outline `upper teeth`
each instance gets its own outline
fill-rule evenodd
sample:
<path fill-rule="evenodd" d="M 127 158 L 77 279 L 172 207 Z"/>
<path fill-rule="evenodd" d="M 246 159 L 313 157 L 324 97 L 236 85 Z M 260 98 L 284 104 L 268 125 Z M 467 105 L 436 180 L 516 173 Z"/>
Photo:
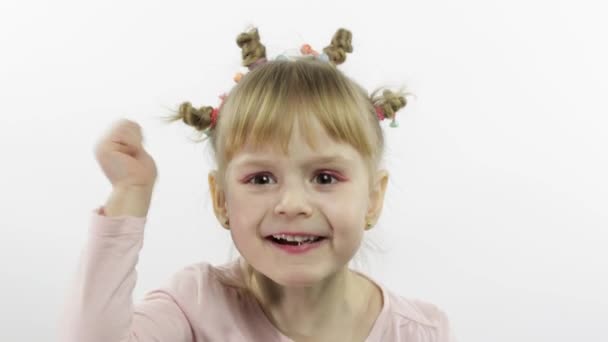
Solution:
<path fill-rule="evenodd" d="M 289 241 L 303 242 L 304 241 L 313 240 L 317 237 L 313 236 L 295 236 L 282 234 L 278 234 L 276 235 L 272 235 L 273 237 L 277 239 L 281 239 Z"/>

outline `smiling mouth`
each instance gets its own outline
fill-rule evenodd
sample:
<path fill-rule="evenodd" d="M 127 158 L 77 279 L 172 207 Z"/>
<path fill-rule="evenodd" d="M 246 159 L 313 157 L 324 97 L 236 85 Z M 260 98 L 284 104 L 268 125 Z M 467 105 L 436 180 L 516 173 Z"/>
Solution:
<path fill-rule="evenodd" d="M 325 239 L 325 237 L 315 236 L 306 237 L 298 238 L 291 238 L 272 236 L 272 235 L 265 238 L 270 241 L 281 245 L 298 246 L 319 242 Z"/>

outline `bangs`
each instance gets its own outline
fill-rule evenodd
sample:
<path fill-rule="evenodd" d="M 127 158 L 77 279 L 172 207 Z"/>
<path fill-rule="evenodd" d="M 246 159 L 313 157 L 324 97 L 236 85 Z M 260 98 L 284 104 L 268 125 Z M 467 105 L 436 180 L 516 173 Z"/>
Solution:
<path fill-rule="evenodd" d="M 268 145 L 275 146 L 286 155 L 294 124 L 297 121 L 306 140 L 311 148 L 316 149 L 316 132 L 311 131 L 312 120 L 317 120 L 324 129 L 326 134 L 339 143 L 348 143 L 361 153 L 366 159 L 375 155 L 374 147 L 379 143 L 370 140 L 375 136 L 372 132 L 375 116 L 375 111 L 365 91 L 345 76 L 333 66 L 323 62 L 314 60 L 298 60 L 296 61 L 274 61 L 265 63 L 246 74 L 230 93 L 222 110 L 222 119 L 218 124 L 218 154 L 224 158 L 224 162 L 229 162 L 242 147 L 250 144 L 254 149 Z"/>

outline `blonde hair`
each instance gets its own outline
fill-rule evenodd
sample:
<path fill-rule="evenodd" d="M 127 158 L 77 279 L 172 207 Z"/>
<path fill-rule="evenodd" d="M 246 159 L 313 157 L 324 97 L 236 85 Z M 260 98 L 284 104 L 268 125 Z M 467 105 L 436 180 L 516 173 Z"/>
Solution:
<path fill-rule="evenodd" d="M 369 96 L 364 88 L 338 70 L 335 66 L 344 62 L 348 53 L 352 52 L 352 33 L 342 27 L 334 35 L 330 45 L 324 48 L 323 53 L 328 57 L 328 63 L 313 57 L 304 57 L 293 60 L 280 60 L 266 61 L 266 50 L 260 39 L 257 29 L 242 33 L 237 38 L 237 44 L 242 50 L 242 64 L 251 69 L 227 95 L 220 109 L 216 109 L 217 123 L 213 124 L 214 107 L 206 106 L 195 109 L 190 102 L 183 102 L 174 115 L 167 118 L 169 122 L 180 120 L 206 135 L 211 144 L 219 175 L 224 175 L 225 167 L 244 144 L 252 144 L 254 148 L 269 143 L 279 147 L 286 153 L 293 125 L 297 121 L 311 147 L 316 148 L 314 138 L 315 134 L 308 129 L 312 119 L 318 120 L 329 136 L 338 142 L 348 143 L 360 153 L 367 163 L 370 176 L 381 160 L 384 148 L 384 137 L 375 108 L 381 108 L 386 118 L 394 118 L 396 112 L 407 104 L 404 91 L 394 92 L 378 89 Z M 218 179 L 221 186 L 225 180 Z"/>
<path fill-rule="evenodd" d="M 266 61 L 266 49 L 262 43 L 257 29 L 239 34 L 235 42 L 241 49 L 242 65 L 251 69 L 248 73 L 235 78 L 237 85 L 228 93 L 220 107 L 204 106 L 195 109 L 190 102 L 183 102 L 173 115 L 164 118 L 169 122 L 180 120 L 196 129 L 203 136 L 203 140 L 209 139 L 213 155 L 218 167 L 218 183 L 221 188 L 224 184 L 225 167 L 245 144 L 252 144 L 254 148 L 266 144 L 277 146 L 286 154 L 294 122 L 297 120 L 308 143 L 315 149 L 315 133 L 309 129 L 312 119 L 318 120 L 327 134 L 336 141 L 349 144 L 359 152 L 367 163 L 370 181 L 381 160 L 384 149 L 384 135 L 380 125 L 379 109 L 383 118 L 394 119 L 397 111 L 406 106 L 406 92 L 377 89 L 369 96 L 364 88 L 338 70 L 336 66 L 344 62 L 348 53 L 353 52 L 351 31 L 341 28 L 334 35 L 330 44 L 322 50 L 325 60 L 310 55 L 289 60 Z M 248 287 L 240 278 L 213 270 L 223 284 L 234 288 L 241 294 L 250 294 Z M 253 275 L 250 265 L 246 265 L 245 279 Z M 310 46 L 305 47 L 310 52 Z"/>

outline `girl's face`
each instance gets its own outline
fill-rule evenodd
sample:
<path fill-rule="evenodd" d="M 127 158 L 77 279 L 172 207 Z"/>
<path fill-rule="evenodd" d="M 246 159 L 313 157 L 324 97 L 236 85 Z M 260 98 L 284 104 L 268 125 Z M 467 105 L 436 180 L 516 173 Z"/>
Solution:
<path fill-rule="evenodd" d="M 388 176 L 384 170 L 378 172 L 376 191 L 369 192 L 369 177 L 365 162 L 360 154 L 351 145 L 335 143 L 317 122 L 313 127 L 318 132 L 316 142 L 318 149 L 313 151 L 300 133 L 296 122 L 287 155 L 271 146 L 253 151 L 246 145 L 228 164 L 225 177 L 225 202 L 215 209 L 225 210 L 233 240 L 240 253 L 252 267 L 275 282 L 284 286 L 308 286 L 320 281 L 344 268 L 360 246 L 368 217 L 373 223 L 380 213 Z M 302 246 L 313 247 L 304 252 L 290 253 L 284 240 L 274 241 L 272 235 L 293 233 L 324 237 L 318 243 Z M 218 196 L 215 185 L 211 185 L 213 196 Z"/>

